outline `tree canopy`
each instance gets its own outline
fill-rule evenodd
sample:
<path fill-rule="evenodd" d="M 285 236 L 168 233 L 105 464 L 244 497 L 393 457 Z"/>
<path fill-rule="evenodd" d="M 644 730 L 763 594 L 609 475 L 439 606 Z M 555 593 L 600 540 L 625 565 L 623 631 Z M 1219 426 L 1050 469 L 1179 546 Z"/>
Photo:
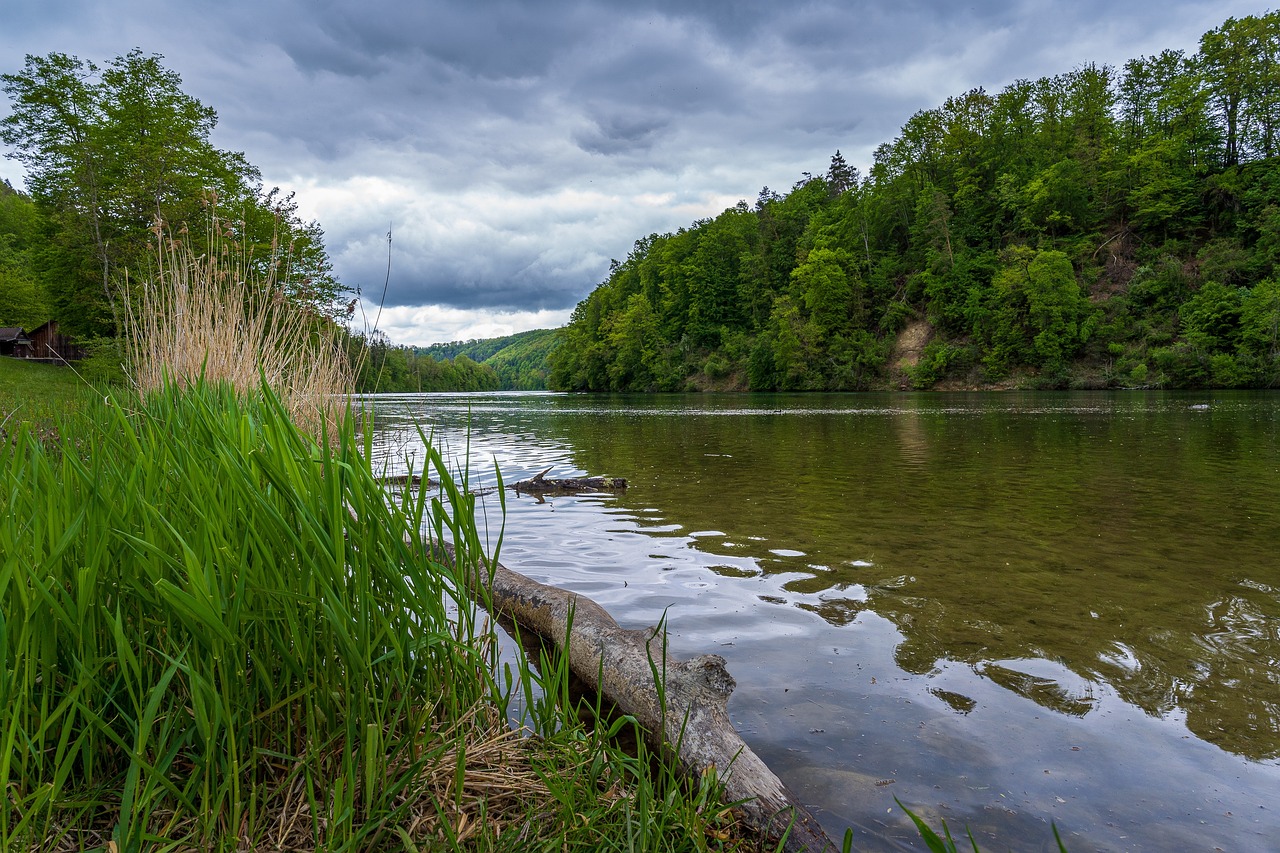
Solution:
<path fill-rule="evenodd" d="M 0 87 L 10 99 L 10 113 L 0 121 L 0 138 L 12 148 L 11 156 L 26 168 L 29 198 L 15 203 L 6 195 L 6 208 L 22 208 L 27 219 L 15 224 L 13 210 L 0 214 L 0 241 L 10 240 L 8 249 L 0 248 L 0 275 L 30 284 L 31 295 L 12 300 L 21 304 L 0 311 L 23 323 L 51 315 L 76 337 L 113 336 L 117 331 L 117 302 L 128 282 L 149 270 L 158 236 L 187 239 L 198 252 L 216 243 L 233 246 L 248 265 L 272 279 L 288 297 L 332 315 L 343 289 L 332 274 L 319 224 L 300 220 L 293 197 L 276 189 L 264 190 L 259 173 L 241 153 L 217 149 L 209 139 L 218 119 L 214 110 L 182 91 L 180 75 L 162 65 L 162 56 L 135 49 L 103 66 L 61 53 L 26 57 L 22 70 L 0 76 Z"/>
<path fill-rule="evenodd" d="M 576 309 L 550 362 L 552 387 L 591 390 L 666 390 L 720 388 L 835 390 L 953 383 L 963 387 L 1012 381 L 1041 387 L 1270 386 L 1278 381 L 1276 283 L 1280 258 L 1280 60 L 1280 12 L 1229 20 L 1205 35 L 1195 56 L 1169 50 L 1115 67 L 1086 64 L 1053 77 L 1015 81 L 996 94 L 977 88 L 909 117 L 896 138 L 880 146 L 865 177 L 837 151 L 824 175 L 803 178 L 785 195 L 764 187 L 753 207 L 745 202 L 674 233 L 649 235 Z M 922 328 L 929 341 L 913 364 L 893 358 L 895 341 L 907 324 Z"/>

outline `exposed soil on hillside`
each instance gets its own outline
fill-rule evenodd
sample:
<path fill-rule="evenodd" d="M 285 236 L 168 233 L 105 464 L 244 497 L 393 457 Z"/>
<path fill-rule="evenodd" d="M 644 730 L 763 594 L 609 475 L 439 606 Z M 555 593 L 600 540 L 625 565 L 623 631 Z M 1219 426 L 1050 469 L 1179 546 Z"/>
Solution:
<path fill-rule="evenodd" d="M 905 389 L 910 388 L 910 379 L 906 371 L 918 364 L 923 350 L 934 337 L 935 330 L 927 320 L 919 319 L 911 322 L 899 333 L 889 360 L 889 374 L 890 386 Z"/>

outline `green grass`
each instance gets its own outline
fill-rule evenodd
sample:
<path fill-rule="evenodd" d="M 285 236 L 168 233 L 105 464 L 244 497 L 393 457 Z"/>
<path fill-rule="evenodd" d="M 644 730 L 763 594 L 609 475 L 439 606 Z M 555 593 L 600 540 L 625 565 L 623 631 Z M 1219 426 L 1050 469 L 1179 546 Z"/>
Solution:
<path fill-rule="evenodd" d="M 611 735 L 633 724 L 625 718 L 609 730 L 580 725 L 562 664 L 498 661 L 490 625 L 449 566 L 433 560 L 431 542 L 444 535 L 457 545 L 461 570 L 482 566 L 471 501 L 434 452 L 428 457 L 443 497 L 412 491 L 390 500 L 351 419 L 335 434 L 306 438 L 271 392 L 249 399 L 197 382 L 183 391 L 169 387 L 145 399 L 114 392 L 61 418 L 52 439 L 22 425 L 0 448 L 0 784 L 0 849 L 9 850 L 526 850 L 744 850 L 712 783 L 687 786 L 670 771 L 615 746 Z M 532 736 L 507 724 L 511 697 L 525 690 Z"/>
<path fill-rule="evenodd" d="M 93 389 L 68 367 L 29 362 L 19 359 L 0 357 L 0 420 L 1 428 L 12 433 L 18 423 L 25 422 L 46 425 L 52 424 L 59 416 L 72 409 L 79 409 L 85 404 L 86 398 L 95 395 Z"/>
<path fill-rule="evenodd" d="M 942 822 L 942 835 L 938 834 L 922 819 L 904 805 L 895 797 L 895 802 L 912 821 L 931 853 L 964 853 L 944 820 Z M 1058 853 L 1067 853 L 1067 849 L 1055 824 L 1050 824 Z M 981 853 L 976 841 L 967 827 L 965 835 L 972 853 Z M 849 853 L 851 834 L 846 834 L 844 853 Z"/>

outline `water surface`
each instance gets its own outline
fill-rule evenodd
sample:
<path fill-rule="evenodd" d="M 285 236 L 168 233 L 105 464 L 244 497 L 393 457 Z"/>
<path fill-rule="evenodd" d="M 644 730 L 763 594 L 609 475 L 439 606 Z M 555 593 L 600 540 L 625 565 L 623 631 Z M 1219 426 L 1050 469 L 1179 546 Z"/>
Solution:
<path fill-rule="evenodd" d="M 934 822 L 969 826 L 984 849 L 1052 849 L 1050 820 L 1078 850 L 1266 849 L 1280 833 L 1280 486 L 1280 393 L 1175 393 L 593 396 L 516 393 L 376 397 L 380 442 L 392 458 L 420 455 L 416 427 L 429 431 L 477 486 L 492 482 L 495 463 L 508 483 L 554 465 L 551 476 L 606 475 L 629 478 L 625 494 L 537 499 L 509 494 L 501 560 L 529 576 L 592 596 L 628 628 L 654 624 L 665 615 L 676 653 L 719 652 L 739 683 L 729 709 L 748 742 L 817 813 L 836 838 L 853 825 L 862 849 L 916 849 L 922 845 L 892 801 L 895 796 Z M 481 509 L 495 542 L 503 519 L 494 496 Z"/>

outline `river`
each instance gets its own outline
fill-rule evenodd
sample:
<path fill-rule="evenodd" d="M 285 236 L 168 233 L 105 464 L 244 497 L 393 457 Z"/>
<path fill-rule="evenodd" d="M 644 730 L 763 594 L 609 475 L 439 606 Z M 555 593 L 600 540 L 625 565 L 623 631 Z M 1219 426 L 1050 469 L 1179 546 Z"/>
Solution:
<path fill-rule="evenodd" d="M 738 684 L 729 711 L 746 740 L 839 839 L 850 826 L 863 850 L 925 849 L 894 797 L 934 824 L 970 829 L 983 849 L 1052 850 L 1052 821 L 1071 851 L 1272 850 L 1280 837 L 1280 393 L 1021 393 L 937 394 L 587 396 L 544 393 L 386 395 L 373 398 L 380 447 L 394 459 L 423 458 L 416 428 L 425 429 L 475 487 L 493 483 L 495 465 L 508 483 L 553 466 L 550 476 L 611 475 L 629 479 L 625 493 L 536 499 L 508 494 L 500 559 L 528 576 L 591 596 L 627 628 L 653 625 L 665 616 L 674 654 L 723 654 Z M 482 499 L 481 522 L 495 543 L 503 521 L 496 495 Z"/>

